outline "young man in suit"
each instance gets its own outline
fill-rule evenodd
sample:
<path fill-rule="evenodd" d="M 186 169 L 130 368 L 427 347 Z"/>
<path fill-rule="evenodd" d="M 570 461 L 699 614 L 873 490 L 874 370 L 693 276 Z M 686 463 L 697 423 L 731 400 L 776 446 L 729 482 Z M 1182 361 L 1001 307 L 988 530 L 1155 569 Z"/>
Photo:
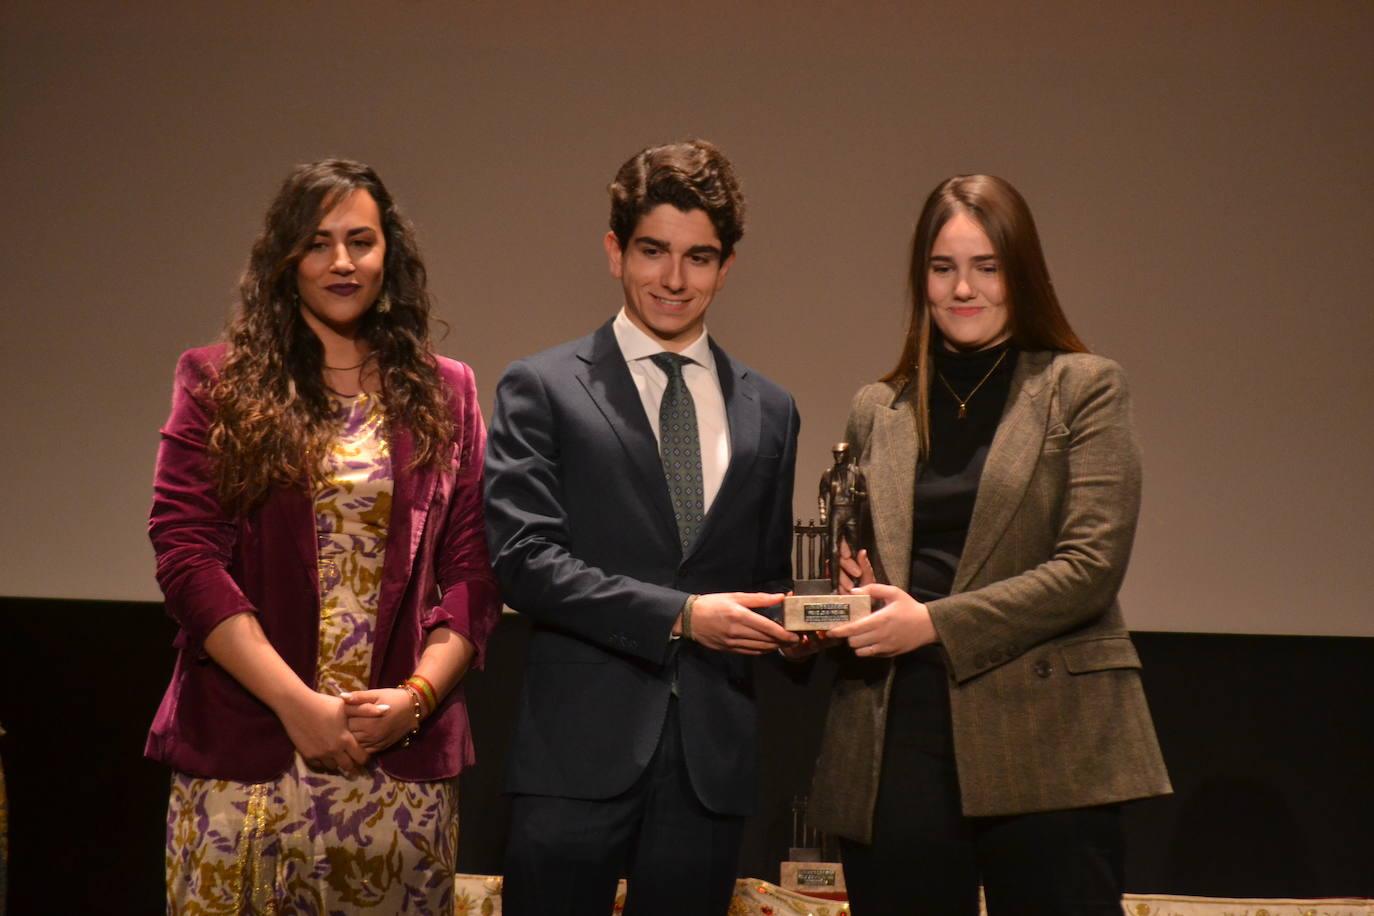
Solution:
<path fill-rule="evenodd" d="M 508 916 L 609 913 L 619 877 L 630 878 L 626 913 L 724 914 L 731 898 L 743 825 L 755 797 L 755 717 L 749 658 L 798 641 L 764 613 L 790 585 L 791 502 L 798 415 L 790 394 L 729 356 L 706 335 L 705 316 L 734 262 L 743 227 L 743 201 L 729 161 L 707 141 L 693 141 L 646 149 L 624 163 L 611 184 L 611 230 L 604 239 L 611 273 L 623 289 L 622 310 L 590 335 L 511 364 L 498 384 L 487 455 L 487 519 L 494 564 L 508 605 L 533 619 L 525 683 L 508 764 L 507 789 L 513 796 L 503 907 Z"/>

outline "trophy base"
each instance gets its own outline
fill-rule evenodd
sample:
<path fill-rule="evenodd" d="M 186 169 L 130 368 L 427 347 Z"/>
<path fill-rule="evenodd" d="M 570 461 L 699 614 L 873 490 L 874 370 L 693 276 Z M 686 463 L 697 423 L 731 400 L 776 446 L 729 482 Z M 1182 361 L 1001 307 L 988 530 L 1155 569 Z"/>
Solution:
<path fill-rule="evenodd" d="M 847 900 L 847 892 L 841 863 L 836 862 L 800 861 L 785 861 L 780 864 L 780 886 L 787 890 L 824 899 Z"/>
<path fill-rule="evenodd" d="M 867 595 L 814 594 L 810 595 L 793 595 L 785 598 L 783 608 L 783 627 L 792 632 L 811 632 L 825 630 L 868 616 L 872 611 L 872 598 Z"/>

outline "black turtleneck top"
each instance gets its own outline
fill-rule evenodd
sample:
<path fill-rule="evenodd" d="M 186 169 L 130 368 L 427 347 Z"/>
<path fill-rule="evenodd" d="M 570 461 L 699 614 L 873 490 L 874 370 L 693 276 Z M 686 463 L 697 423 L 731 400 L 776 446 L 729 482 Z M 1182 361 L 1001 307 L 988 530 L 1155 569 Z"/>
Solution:
<path fill-rule="evenodd" d="M 908 591 L 921 603 L 949 596 L 967 535 L 983 467 L 1009 394 L 1018 352 L 1007 343 L 987 350 L 968 354 L 937 350 L 929 393 L 930 451 L 916 469 L 912 550 Z M 897 657 L 887 740 L 917 747 L 929 754 L 952 758 L 953 752 L 946 671 L 938 645 L 929 645 Z M 966 416 L 959 418 L 959 400 L 966 401 Z"/>
<path fill-rule="evenodd" d="M 942 348 L 935 354 L 929 397 L 931 447 L 927 458 L 918 465 L 915 487 L 912 557 L 908 591 L 919 601 L 925 602 L 949 595 L 967 535 L 982 470 L 1007 399 L 1017 354 L 1005 343 L 991 349 L 968 354 L 948 352 Z M 960 400 L 966 401 L 966 417 L 958 418 Z"/>

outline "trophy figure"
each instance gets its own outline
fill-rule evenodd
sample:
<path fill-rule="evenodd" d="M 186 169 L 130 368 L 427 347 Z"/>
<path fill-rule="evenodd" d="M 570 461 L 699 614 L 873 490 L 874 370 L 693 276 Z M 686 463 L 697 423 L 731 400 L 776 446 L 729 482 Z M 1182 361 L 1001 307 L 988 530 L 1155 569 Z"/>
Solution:
<path fill-rule="evenodd" d="M 819 525 L 795 525 L 797 548 L 795 594 L 784 599 L 784 624 L 786 629 L 797 632 L 825 630 L 867 615 L 872 611 L 872 599 L 866 595 L 839 595 L 841 542 L 847 543 L 853 556 L 859 552 L 863 515 L 867 500 L 866 482 L 862 472 L 849 453 L 848 442 L 836 443 L 833 450 L 834 464 L 822 474 L 818 493 Z M 818 534 L 821 542 L 820 563 L 816 562 L 812 541 Z M 803 559 L 809 567 L 803 571 Z"/>
<path fill-rule="evenodd" d="M 832 449 L 834 464 L 822 474 L 818 496 L 818 502 L 821 524 L 826 525 L 827 545 L 827 565 L 832 593 L 839 593 L 841 544 L 842 538 L 850 545 L 852 555 L 857 556 L 859 547 L 860 515 L 867 499 L 866 482 L 862 473 L 848 453 L 848 442 L 839 442 Z"/>

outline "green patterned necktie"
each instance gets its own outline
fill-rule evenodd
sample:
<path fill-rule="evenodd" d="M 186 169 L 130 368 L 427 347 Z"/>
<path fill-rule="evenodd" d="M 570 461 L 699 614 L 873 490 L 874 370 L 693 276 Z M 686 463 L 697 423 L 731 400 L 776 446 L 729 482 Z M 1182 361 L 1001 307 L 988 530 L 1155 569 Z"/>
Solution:
<path fill-rule="evenodd" d="M 698 428 L 694 402 L 683 377 L 682 366 L 693 360 L 675 353 L 661 352 L 649 357 L 667 376 L 667 384 L 660 406 L 660 453 L 677 523 L 682 548 L 685 555 L 703 519 L 704 493 Z"/>

